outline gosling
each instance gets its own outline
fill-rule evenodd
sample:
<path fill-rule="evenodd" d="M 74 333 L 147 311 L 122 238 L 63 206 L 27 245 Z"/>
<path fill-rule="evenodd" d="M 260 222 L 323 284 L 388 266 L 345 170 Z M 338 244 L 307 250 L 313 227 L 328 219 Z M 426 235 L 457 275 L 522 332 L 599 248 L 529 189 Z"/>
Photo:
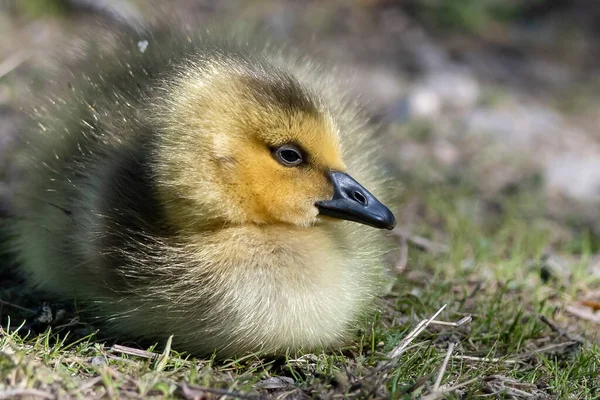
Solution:
<path fill-rule="evenodd" d="M 36 109 L 23 156 L 26 174 L 16 190 L 11 244 L 17 254 L 20 267 L 32 284 L 64 300 L 75 300 L 102 321 L 107 331 L 121 339 L 161 342 L 173 334 L 174 347 L 195 355 L 227 357 L 253 352 L 278 354 L 330 347 L 341 344 L 379 290 L 388 243 L 386 231 L 395 227 L 395 217 L 365 186 L 382 198 L 388 195 L 378 162 L 378 149 L 370 139 L 371 129 L 353 101 L 347 99 L 326 70 L 300 55 L 238 39 L 220 39 L 206 32 L 200 35 L 183 31 L 123 36 L 117 55 L 92 57 L 89 67 L 47 103 Z"/>

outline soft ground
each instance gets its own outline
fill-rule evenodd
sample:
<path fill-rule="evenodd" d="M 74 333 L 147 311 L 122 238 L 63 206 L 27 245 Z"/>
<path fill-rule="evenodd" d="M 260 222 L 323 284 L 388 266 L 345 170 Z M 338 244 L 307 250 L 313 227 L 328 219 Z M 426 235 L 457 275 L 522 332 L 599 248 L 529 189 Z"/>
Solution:
<path fill-rule="evenodd" d="M 390 284 L 378 302 L 378 313 L 365 319 L 346 348 L 294 358 L 264 359 L 254 356 L 223 362 L 192 358 L 161 342 L 156 349 L 139 349 L 135 344 L 106 341 L 90 322 L 78 318 L 74 305 L 47 302 L 43 295 L 28 291 L 5 260 L 0 271 L 0 398 L 118 398 L 417 398 L 600 399 L 600 217 L 600 115 L 597 111 L 600 104 L 600 9 L 591 2 L 547 0 L 464 0 L 260 1 L 171 1 L 167 11 L 198 22 L 229 15 L 265 25 L 276 34 L 292 41 L 314 36 L 314 46 L 356 71 L 355 88 L 382 126 L 379 138 L 385 145 L 388 168 L 396 178 L 403 206 L 398 209 L 397 251 L 391 255 Z M 45 87 L 48 71 L 57 69 L 52 50 L 77 45 L 93 19 L 131 23 L 157 16 L 145 1 L 38 0 L 34 1 L 0 1 L 0 145 L 0 213 L 9 208 L 9 183 L 20 175 L 10 164 L 11 149 L 17 147 L 21 105 Z"/>

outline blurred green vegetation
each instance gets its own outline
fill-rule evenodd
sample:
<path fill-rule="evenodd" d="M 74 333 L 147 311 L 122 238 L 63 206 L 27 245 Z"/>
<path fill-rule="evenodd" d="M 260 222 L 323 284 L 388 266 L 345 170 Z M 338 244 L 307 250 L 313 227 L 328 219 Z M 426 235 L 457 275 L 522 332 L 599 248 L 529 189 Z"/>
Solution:
<path fill-rule="evenodd" d="M 510 23 L 522 20 L 531 15 L 533 11 L 551 8 L 556 5 L 557 0 L 414 0 L 409 3 L 408 8 L 414 16 L 420 19 L 428 25 L 440 30 L 453 30 L 476 34 L 480 33 L 494 23 Z"/>
<path fill-rule="evenodd" d="M 38 18 L 47 15 L 63 15 L 69 12 L 71 7 L 68 0 L 13 0 L 4 2 L 9 10 L 19 15 L 22 15 L 29 18 Z"/>

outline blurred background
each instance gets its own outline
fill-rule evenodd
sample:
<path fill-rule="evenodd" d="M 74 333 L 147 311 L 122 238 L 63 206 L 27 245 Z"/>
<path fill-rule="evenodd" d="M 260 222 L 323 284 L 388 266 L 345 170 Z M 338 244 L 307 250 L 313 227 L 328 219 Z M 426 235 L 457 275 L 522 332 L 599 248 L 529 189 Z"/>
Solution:
<path fill-rule="evenodd" d="M 106 28 L 123 23 L 134 25 L 149 19 L 167 23 L 172 14 L 199 24 L 228 16 L 260 24 L 290 42 L 311 38 L 313 44 L 337 62 L 349 66 L 355 73 L 355 92 L 360 95 L 376 119 L 385 122 L 381 140 L 389 141 L 386 155 L 394 171 L 432 185 L 455 180 L 472 187 L 488 200 L 523 186 L 539 190 L 545 213 L 553 217 L 583 224 L 600 233 L 597 215 L 600 203 L 600 74 L 600 9 L 594 2 L 579 0 L 342 0 L 316 1 L 303 0 L 253 1 L 231 0 L 176 0 L 159 9 L 139 0 L 0 0 L 0 170 L 3 180 L 11 177 L 8 156 L 22 115 L 19 109 L 47 85 L 49 72 L 58 67 L 50 55 L 78 45 L 94 21 L 101 19 Z M 70 63 L 63 58 L 59 69 Z"/>
<path fill-rule="evenodd" d="M 450 361 L 452 380 L 473 378 L 473 387 L 483 393 L 500 393 L 497 383 L 504 375 L 532 385 L 517 386 L 525 398 L 598 398 L 598 349 L 582 343 L 600 343 L 600 3 L 588 0 L 175 0 L 166 2 L 138 0 L 0 0 L 0 215 L 10 212 L 10 187 L 21 175 L 14 162 L 26 109 L 53 91 L 52 77 L 77 69 L 78 56 L 94 51 L 86 37 L 102 37 L 126 25 L 135 26 L 149 22 L 167 26 L 176 17 L 201 27 L 206 23 L 259 25 L 290 44 L 309 43 L 311 49 L 343 67 L 352 83 L 348 89 L 362 100 L 370 113 L 385 160 L 401 205 L 395 208 L 397 248 L 390 256 L 392 268 L 399 276 L 378 300 L 379 313 L 355 349 L 348 368 L 362 377 L 361 366 L 370 356 L 390 352 L 413 326 L 446 303 L 450 307 L 439 317 L 452 322 L 472 314 L 473 322 L 457 329 L 430 327 L 425 339 L 398 368 L 394 382 L 415 388 L 427 381 L 446 353 L 446 341 L 460 339 L 461 353 L 482 357 L 511 357 L 516 364 L 473 364 Z M 0 250 L 0 326 L 27 318 L 26 328 L 42 333 L 50 325 L 55 333 L 65 328 L 82 338 L 94 331 L 94 327 L 78 319 L 71 305 L 58 305 L 26 288 L 20 277 L 9 272 Z M 318 378 L 306 388 L 313 398 L 320 385 Z M 35 359 L 48 360 L 43 351 Z"/>
<path fill-rule="evenodd" d="M 94 30 L 110 30 L 123 24 L 136 25 L 148 20 L 167 25 L 173 15 L 201 26 L 203 22 L 229 18 L 260 25 L 290 43 L 311 41 L 313 47 L 352 72 L 354 93 L 361 98 L 380 127 L 378 139 L 384 143 L 386 162 L 397 180 L 404 205 L 400 214 L 400 227 L 447 244 L 449 232 L 425 209 L 433 203 L 426 194 L 435 190 L 441 199 L 453 202 L 451 209 L 471 224 L 499 224 L 511 209 L 523 220 L 523 230 L 539 225 L 551 236 L 545 243 L 569 243 L 584 234 L 591 254 L 596 254 L 600 225 L 600 112 L 600 9 L 595 2 L 579 0 L 267 0 L 173 0 L 156 7 L 143 0 L 0 0 L 0 206 L 7 211 L 10 181 L 19 177 L 9 158 L 17 146 L 19 126 L 25 115 L 21 109 L 43 93 L 55 71 L 69 68 L 68 49 L 85 48 L 84 37 Z M 600 275 L 600 265 L 592 259 L 585 273 Z M 457 198 L 454 193 L 468 194 Z"/>

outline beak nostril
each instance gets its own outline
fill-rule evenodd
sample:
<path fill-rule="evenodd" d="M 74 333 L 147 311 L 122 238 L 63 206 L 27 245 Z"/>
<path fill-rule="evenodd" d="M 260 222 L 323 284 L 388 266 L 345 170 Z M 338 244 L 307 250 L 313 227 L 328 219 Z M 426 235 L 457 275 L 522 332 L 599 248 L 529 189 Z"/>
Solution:
<path fill-rule="evenodd" d="M 315 203 L 320 215 L 328 216 L 361 223 L 367 225 L 381 229 L 393 229 L 395 225 L 395 219 L 390 210 L 376 199 L 372 194 L 349 175 L 338 171 L 328 171 L 327 175 L 333 186 L 334 191 L 332 200 L 318 201 Z"/>
<path fill-rule="evenodd" d="M 352 196 L 353 199 L 357 202 L 363 205 L 367 205 L 367 201 L 364 195 L 361 193 L 357 191 L 353 191 Z"/>

